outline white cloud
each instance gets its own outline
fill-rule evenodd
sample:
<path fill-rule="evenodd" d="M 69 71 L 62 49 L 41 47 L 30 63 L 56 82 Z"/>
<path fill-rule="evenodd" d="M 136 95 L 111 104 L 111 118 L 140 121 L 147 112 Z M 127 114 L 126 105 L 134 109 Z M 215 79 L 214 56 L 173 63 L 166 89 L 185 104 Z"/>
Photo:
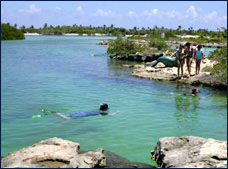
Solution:
<path fill-rule="evenodd" d="M 31 4 L 29 7 L 29 9 L 22 9 L 18 10 L 21 12 L 30 13 L 36 13 L 41 11 L 41 8 L 38 8 L 34 5 L 36 4 Z"/>
<path fill-rule="evenodd" d="M 110 10 L 106 11 L 102 10 L 103 9 L 99 9 L 92 15 L 97 16 L 115 16 L 116 14 Z"/>
<path fill-rule="evenodd" d="M 153 16 L 157 15 L 158 11 L 158 9 L 154 9 L 150 11 L 146 10 L 142 13 L 146 16 Z"/>
<path fill-rule="evenodd" d="M 61 11 L 63 9 L 60 7 L 56 7 L 55 10 L 57 11 Z"/>
<path fill-rule="evenodd" d="M 180 13 L 174 10 L 170 11 L 168 11 L 163 13 L 164 16 L 170 18 L 175 18 L 180 16 Z"/>
<path fill-rule="evenodd" d="M 77 6 L 79 7 L 76 7 L 76 11 L 80 13 L 84 12 L 83 11 L 82 7 L 81 6 Z"/>
<path fill-rule="evenodd" d="M 208 20 L 212 20 L 217 18 L 217 13 L 218 12 L 214 11 L 212 12 L 207 15 L 206 16 L 207 21 Z"/>
<path fill-rule="evenodd" d="M 212 11 L 212 12 L 208 14 L 203 17 L 203 21 L 206 23 L 213 22 L 218 24 L 222 24 L 227 23 L 227 16 L 223 16 L 219 17 L 216 11 Z"/>
<path fill-rule="evenodd" d="M 190 17 L 196 18 L 198 15 L 195 7 L 194 6 L 190 6 L 187 10 L 188 11 L 186 11 L 188 15 L 187 16 L 187 17 L 191 16 Z"/>
<path fill-rule="evenodd" d="M 137 16 L 136 12 L 132 11 L 129 11 L 127 15 L 130 17 L 133 17 Z"/>
<path fill-rule="evenodd" d="M 202 10 L 202 8 L 197 8 L 197 9 L 200 13 Z"/>

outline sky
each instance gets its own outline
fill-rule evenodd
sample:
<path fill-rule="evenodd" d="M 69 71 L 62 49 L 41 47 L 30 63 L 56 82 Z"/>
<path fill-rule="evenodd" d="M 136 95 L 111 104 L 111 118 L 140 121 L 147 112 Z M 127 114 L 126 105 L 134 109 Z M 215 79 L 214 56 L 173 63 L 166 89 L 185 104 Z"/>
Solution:
<path fill-rule="evenodd" d="M 75 24 L 86 26 L 92 25 L 93 26 L 101 26 L 105 25 L 109 27 L 112 23 L 115 27 L 121 27 L 129 29 L 134 27 L 141 28 L 152 28 L 155 26 L 176 29 L 180 25 L 182 28 L 187 29 L 191 27 L 196 30 L 201 29 L 216 30 L 219 28 L 223 27 L 227 28 L 227 1 L 1 1 L 1 23 L 9 23 L 12 25 L 17 24 L 19 28 L 23 25 L 29 28 L 32 24 L 36 28 L 43 27 L 45 23 L 52 26 L 63 25 L 67 25 L 71 26 Z"/>

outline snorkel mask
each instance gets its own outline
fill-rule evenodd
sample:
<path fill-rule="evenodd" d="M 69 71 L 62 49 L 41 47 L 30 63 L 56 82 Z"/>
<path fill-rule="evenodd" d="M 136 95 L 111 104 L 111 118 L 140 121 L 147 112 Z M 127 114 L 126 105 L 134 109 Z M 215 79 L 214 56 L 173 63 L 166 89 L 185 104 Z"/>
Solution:
<path fill-rule="evenodd" d="M 102 110 L 104 112 L 108 112 L 109 108 L 107 104 L 101 103 L 100 106 L 100 110 Z"/>

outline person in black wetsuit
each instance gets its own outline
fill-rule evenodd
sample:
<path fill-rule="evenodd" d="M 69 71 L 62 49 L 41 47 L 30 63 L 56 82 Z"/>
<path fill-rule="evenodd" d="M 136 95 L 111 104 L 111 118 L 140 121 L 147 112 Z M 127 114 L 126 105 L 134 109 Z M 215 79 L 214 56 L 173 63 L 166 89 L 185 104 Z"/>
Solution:
<path fill-rule="evenodd" d="M 114 113 L 109 114 L 108 111 L 109 109 L 108 104 L 103 103 L 102 105 L 101 103 L 99 110 L 95 110 L 86 112 L 79 112 L 73 113 L 69 115 L 64 115 L 58 112 L 54 112 L 54 113 L 62 118 L 67 119 L 72 119 L 84 117 L 90 116 L 101 115 L 99 114 L 104 115 L 112 116 L 120 112 L 118 111 Z"/>

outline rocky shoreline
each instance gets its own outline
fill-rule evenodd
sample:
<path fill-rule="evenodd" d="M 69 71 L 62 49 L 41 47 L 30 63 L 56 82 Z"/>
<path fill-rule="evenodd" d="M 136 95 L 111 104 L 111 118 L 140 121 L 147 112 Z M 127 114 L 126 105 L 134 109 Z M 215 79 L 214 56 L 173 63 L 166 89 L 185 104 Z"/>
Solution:
<path fill-rule="evenodd" d="M 154 166 L 147 164 L 136 162 L 132 162 L 111 152 L 105 151 L 101 148 L 94 151 L 80 152 L 80 144 L 78 143 L 54 137 L 49 139 L 43 140 L 33 145 L 11 153 L 1 159 L 1 167 L 4 168 L 155 168 Z M 166 168 L 178 167 L 189 168 L 189 167 L 194 168 L 204 167 L 211 168 L 227 168 L 227 141 L 223 141 L 191 136 L 186 136 L 182 137 L 167 137 L 159 139 L 155 148 L 151 153 L 152 157 L 151 158 L 156 161 L 159 167 Z"/>
<path fill-rule="evenodd" d="M 204 70 L 205 67 L 213 67 L 213 65 L 217 62 L 206 59 L 201 64 L 201 70 L 199 75 L 195 75 L 195 61 L 192 62 L 191 67 L 191 77 L 187 78 L 187 67 L 185 63 L 184 66 L 184 79 L 182 80 L 178 80 L 177 77 L 177 67 L 167 67 L 162 63 L 158 63 L 154 68 L 150 65 L 154 62 L 147 62 L 143 65 L 123 65 L 124 68 L 129 68 L 133 69 L 131 75 L 140 78 L 162 81 L 166 81 L 191 85 L 201 85 L 225 89 L 227 88 L 227 81 L 218 81 L 214 79 L 216 79 L 216 75 L 211 74 L 211 73 Z"/>
<path fill-rule="evenodd" d="M 227 48 L 227 43 L 201 43 L 199 44 L 204 48 Z M 168 40 L 170 41 L 165 41 L 168 46 L 180 47 L 179 46 L 180 44 L 184 44 L 183 45 L 188 41 L 174 41 Z M 142 44 L 146 45 L 150 42 L 147 40 L 138 40 L 130 39 L 128 40 L 137 44 Z M 103 45 L 108 46 L 111 42 L 112 44 L 113 40 L 104 40 L 106 41 L 102 41 L 98 43 L 96 44 L 98 45 Z M 198 43 L 194 43 L 197 45 L 195 46 L 199 45 Z"/>

